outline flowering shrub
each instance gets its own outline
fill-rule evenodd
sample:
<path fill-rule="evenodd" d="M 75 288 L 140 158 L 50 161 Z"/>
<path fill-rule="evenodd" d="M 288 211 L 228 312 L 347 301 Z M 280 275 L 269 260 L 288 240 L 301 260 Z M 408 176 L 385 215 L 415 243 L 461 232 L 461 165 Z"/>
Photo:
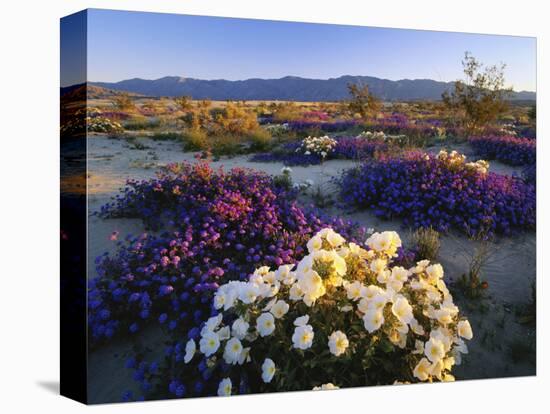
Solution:
<path fill-rule="evenodd" d="M 536 186 L 536 164 L 530 164 L 532 165 L 528 165 L 523 169 L 522 174 L 524 180 L 528 183 L 530 183 Z"/>
<path fill-rule="evenodd" d="M 369 140 L 384 141 L 387 139 L 387 135 L 384 132 L 380 131 L 370 132 L 372 131 L 362 131 L 357 137 L 357 138 L 361 138 Z"/>
<path fill-rule="evenodd" d="M 284 123 L 282 124 L 269 124 L 264 127 L 272 136 L 276 137 L 280 137 L 285 135 L 289 132 L 288 124 Z"/>
<path fill-rule="evenodd" d="M 378 153 L 383 153 L 388 151 L 389 145 L 381 141 L 372 140 L 368 140 L 356 137 L 339 137 L 333 139 L 336 143 L 331 152 L 327 153 L 326 159 L 361 159 L 373 157 Z M 281 149 L 266 153 L 256 154 L 249 159 L 253 162 L 281 162 L 287 165 L 315 165 L 320 164 L 323 160 L 322 156 L 315 152 L 309 151 L 304 151 L 303 142 L 299 141 L 285 144 Z"/>
<path fill-rule="evenodd" d="M 322 160 L 326 159 L 328 155 L 332 153 L 336 146 L 337 142 L 336 140 L 325 135 L 326 136 L 318 137 L 309 136 L 303 139 L 300 145 L 296 150 L 296 152 L 301 152 L 305 155 L 315 155 Z"/>
<path fill-rule="evenodd" d="M 453 227 L 466 231 L 472 235 L 482 232 L 489 236 L 494 233 L 509 234 L 515 231 L 533 229 L 536 222 L 536 204 L 535 187 L 514 176 L 506 176 L 487 172 L 487 162 L 466 163 L 463 156 L 456 153 L 448 154 L 444 152 L 436 157 L 420 152 L 410 152 L 399 158 L 386 158 L 366 163 L 359 167 L 345 171 L 338 181 L 342 198 L 347 205 L 373 209 L 375 215 L 388 219 L 395 217 L 402 217 L 405 225 L 417 228 L 430 226 L 439 231 L 446 231 Z"/>
<path fill-rule="evenodd" d="M 377 153 L 384 153 L 388 151 L 391 146 L 382 141 L 377 139 L 369 139 L 371 140 L 355 137 L 339 137 L 337 140 L 337 144 L 334 153 L 335 158 L 352 159 L 361 160 L 374 157 Z"/>
<path fill-rule="evenodd" d="M 183 358 L 186 365 L 198 360 L 203 372 L 218 375 L 219 384 L 208 392 L 223 395 L 254 392 L 319 389 L 411 382 L 455 380 L 451 372 L 454 365 L 461 363 L 461 355 L 468 352 L 463 339 L 472 339 L 473 335 L 469 322 L 461 317 L 443 280 L 443 268 L 424 259 L 409 269 L 392 264 L 401 241 L 396 232 L 375 233 L 367 240 L 368 250 L 350 242 L 330 228 L 324 228 L 307 242 L 308 253 L 295 265 L 284 264 L 273 270 L 266 266 L 257 268 L 247 281 L 234 281 L 220 286 L 213 299 L 213 306 L 221 312 L 207 320 L 197 336 L 187 341 Z"/>
<path fill-rule="evenodd" d="M 356 120 L 350 120 L 329 122 L 315 121 L 307 121 L 291 121 L 287 122 L 289 130 L 296 132 L 301 132 L 311 130 L 319 130 L 326 133 L 341 132 L 355 127 L 361 123 Z"/>
<path fill-rule="evenodd" d="M 116 121 L 110 119 L 102 116 L 95 116 L 86 118 L 88 132 L 110 133 L 113 132 L 122 132 L 123 128 L 121 124 Z"/>
<path fill-rule="evenodd" d="M 303 254 L 306 240 L 322 227 L 330 226 L 350 238 L 362 237 L 364 231 L 351 222 L 325 217 L 313 211 L 306 211 L 297 204 L 292 193 L 275 186 L 270 177 L 265 174 L 244 169 L 234 169 L 227 173 L 222 170 L 214 170 L 206 163 L 170 165 L 153 180 L 129 181 L 124 193 L 100 211 L 101 217 L 140 217 L 150 229 L 168 228 L 174 229 L 159 235 L 146 234 L 119 242 L 117 254 L 98 257 L 97 262 L 98 279 L 90 281 L 89 299 L 90 309 L 89 321 L 90 333 L 93 342 L 109 338 L 122 330 L 134 335 L 146 324 L 155 321 L 167 328 L 169 332 L 183 332 L 210 314 L 208 300 L 219 284 L 231 280 L 243 280 L 258 265 L 276 266 L 285 263 L 292 263 Z"/>
<path fill-rule="evenodd" d="M 495 159 L 507 164 L 514 165 L 518 165 L 534 164 L 536 161 L 536 141 L 528 138 L 521 138 L 513 136 L 485 136 L 481 137 L 473 137 L 469 138 L 469 143 L 480 156 L 491 159 Z"/>

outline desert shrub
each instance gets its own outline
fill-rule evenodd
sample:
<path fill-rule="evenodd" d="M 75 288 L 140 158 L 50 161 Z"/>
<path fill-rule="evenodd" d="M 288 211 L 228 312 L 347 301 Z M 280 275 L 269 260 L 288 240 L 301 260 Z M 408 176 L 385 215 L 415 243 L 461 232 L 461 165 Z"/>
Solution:
<path fill-rule="evenodd" d="M 435 230 L 429 227 L 427 228 L 420 228 L 415 231 L 412 236 L 412 242 L 416 249 L 418 253 L 419 257 L 430 260 L 434 260 L 437 258 L 440 246 L 439 233 Z"/>
<path fill-rule="evenodd" d="M 176 132 L 158 132 L 149 136 L 150 139 L 157 141 L 181 141 L 185 138 L 184 134 Z"/>
<path fill-rule="evenodd" d="M 134 116 L 124 122 L 123 126 L 125 130 L 133 131 L 140 130 L 145 130 L 158 128 L 160 125 L 160 120 L 157 118 L 151 118 L 138 115 L 140 116 Z"/>
<path fill-rule="evenodd" d="M 128 93 L 120 93 L 114 97 L 112 103 L 115 108 L 116 109 L 120 111 L 127 111 L 135 109 L 135 106 L 132 100 L 132 99 Z"/>
<path fill-rule="evenodd" d="M 469 142 L 472 146 L 477 154 L 488 159 L 495 159 L 504 163 L 517 166 L 536 163 L 536 141 L 528 138 L 522 138 L 511 136 L 478 136 L 469 138 Z"/>
<path fill-rule="evenodd" d="M 506 111 L 508 107 L 506 100 L 512 88 L 505 88 L 504 69 L 506 65 L 485 67 L 467 51 L 462 62 L 465 79 L 456 81 L 451 92 L 445 92 L 442 97 L 444 103 L 460 122 L 469 135 L 477 133 L 487 127 Z"/>
<path fill-rule="evenodd" d="M 219 157 L 224 155 L 229 156 L 234 156 L 244 152 L 246 152 L 242 142 L 241 138 L 230 135 L 216 135 L 208 138 L 209 145 L 208 148 L 209 150 L 215 157 Z"/>
<path fill-rule="evenodd" d="M 211 135 L 222 135 L 243 136 L 257 131 L 259 127 L 256 114 L 251 110 L 242 105 L 232 103 L 228 103 L 225 107 L 211 112 L 211 120 L 210 124 L 207 128 L 208 133 Z"/>
<path fill-rule="evenodd" d="M 168 333 L 180 337 L 210 314 L 209 299 L 220 283 L 230 280 L 245 280 L 257 265 L 277 265 L 294 262 L 304 253 L 306 240 L 323 227 L 330 226 L 352 240 L 361 241 L 365 231 L 349 221 L 326 217 L 314 211 L 305 210 L 296 203 L 293 193 L 275 185 L 269 175 L 244 169 L 234 169 L 229 172 L 214 170 L 206 163 L 201 162 L 194 164 L 172 164 L 158 174 L 156 179 L 141 181 L 129 180 L 124 192 L 102 208 L 98 215 L 105 218 L 114 217 L 140 218 L 151 230 L 172 229 L 159 234 L 145 234 L 118 242 L 116 253 L 96 258 L 96 266 L 99 277 L 89 282 L 89 324 L 91 344 L 96 344 L 121 333 L 137 337 L 144 326 L 157 323 L 165 327 Z"/>
<path fill-rule="evenodd" d="M 179 110 L 185 112 L 191 110 L 193 106 L 192 105 L 192 98 L 188 96 L 179 96 L 181 97 L 174 98 L 174 102 Z"/>
<path fill-rule="evenodd" d="M 189 129 L 184 132 L 183 137 L 184 146 L 186 150 L 204 150 L 209 147 L 209 143 L 207 134 L 203 130 L 197 129 Z"/>
<path fill-rule="evenodd" d="M 274 185 L 283 189 L 287 191 L 289 191 L 293 188 L 293 184 L 291 174 L 292 170 L 288 167 L 283 167 L 281 170 L 281 174 L 273 177 L 273 183 Z"/>
<path fill-rule="evenodd" d="M 272 141 L 272 137 L 269 131 L 260 127 L 250 132 L 247 137 L 251 144 L 251 150 L 258 151 L 263 151 L 267 149 L 271 145 Z"/>
<path fill-rule="evenodd" d="M 285 122 L 297 120 L 301 118 L 302 114 L 296 103 L 292 102 L 283 102 L 275 105 L 272 111 L 272 119 L 277 122 Z"/>
<path fill-rule="evenodd" d="M 350 84 L 347 85 L 350 98 L 347 108 L 353 118 L 357 113 L 363 120 L 367 120 L 367 119 L 380 111 L 381 103 L 369 90 L 368 85 Z"/>
<path fill-rule="evenodd" d="M 402 244 L 396 232 L 375 233 L 367 240 L 368 250 L 348 241 L 328 227 L 318 232 L 307 242 L 308 252 L 296 265 L 283 265 L 273 270 L 269 267 L 258 267 L 247 281 L 234 281 L 221 285 L 214 296 L 213 305 L 220 313 L 209 318 L 200 331 L 182 347 L 183 365 L 175 380 L 187 389 L 194 390 L 194 379 L 207 373 L 209 381 L 202 391 L 207 395 L 224 395 L 276 391 L 288 391 L 430 381 L 453 381 L 452 368 L 468 350 L 463 339 L 472 339 L 473 335 L 469 322 L 461 316 L 443 280 L 443 267 L 425 260 L 408 269 L 393 264 L 397 249 Z"/>
<path fill-rule="evenodd" d="M 443 151 L 437 157 L 420 152 L 409 152 L 400 157 L 390 157 L 368 162 L 358 167 L 344 171 L 338 182 L 342 200 L 348 205 L 372 210 L 376 216 L 388 219 L 401 217 L 405 225 L 415 228 L 432 227 L 438 231 L 445 232 L 452 228 L 465 231 L 470 234 L 477 234 L 484 230 L 489 237 L 492 233 L 509 234 L 517 231 L 534 229 L 536 221 L 536 202 L 535 187 L 514 176 L 506 176 L 488 172 L 487 162 L 465 163 L 465 157 L 455 153 L 448 154 Z"/>

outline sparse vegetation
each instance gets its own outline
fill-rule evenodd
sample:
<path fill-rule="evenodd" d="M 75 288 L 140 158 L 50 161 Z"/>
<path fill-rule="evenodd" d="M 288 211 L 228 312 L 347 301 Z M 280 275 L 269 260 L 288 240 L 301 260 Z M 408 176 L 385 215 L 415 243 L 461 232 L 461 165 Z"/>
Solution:
<path fill-rule="evenodd" d="M 454 90 L 442 94 L 443 101 L 455 118 L 465 130 L 467 135 L 483 132 L 501 115 L 505 112 L 508 107 L 506 99 L 513 89 L 505 87 L 504 71 L 505 65 L 495 65 L 486 67 L 467 51 L 462 62 L 465 78 L 464 80 L 457 80 L 454 84 Z"/>
<path fill-rule="evenodd" d="M 412 238 L 412 243 L 416 248 L 418 252 L 418 256 L 433 261 L 437 259 L 440 246 L 439 232 L 430 227 L 423 227 L 418 229 L 413 233 Z"/>

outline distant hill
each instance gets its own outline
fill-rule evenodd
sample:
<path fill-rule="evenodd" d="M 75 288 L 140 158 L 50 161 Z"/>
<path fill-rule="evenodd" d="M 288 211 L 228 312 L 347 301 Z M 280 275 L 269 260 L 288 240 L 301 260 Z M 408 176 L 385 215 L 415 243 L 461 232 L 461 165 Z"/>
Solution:
<path fill-rule="evenodd" d="M 352 83 L 367 84 L 373 94 L 386 101 L 440 100 L 442 93 L 452 87 L 453 82 L 441 82 L 428 79 L 418 79 L 412 80 L 406 79 L 395 81 L 367 76 L 343 76 L 336 78 L 324 79 L 311 79 L 292 76 L 288 76 L 278 79 L 260 79 L 256 78 L 237 81 L 221 80 L 205 80 L 168 76 L 154 80 L 135 78 L 112 83 L 106 82 L 90 82 L 89 85 L 150 96 L 179 96 L 186 95 L 196 99 L 229 100 L 283 100 L 306 101 L 337 101 L 348 98 L 347 84 Z M 535 100 L 535 92 L 522 91 L 513 93 L 510 99 Z"/>
<path fill-rule="evenodd" d="M 137 94 L 127 91 L 120 90 L 116 90 L 94 85 L 88 83 L 88 85 L 82 83 L 60 88 L 60 94 L 63 100 L 67 100 L 84 99 L 86 95 L 88 99 L 108 98 L 119 95 L 123 93 L 128 93 L 132 96 L 138 96 Z"/>

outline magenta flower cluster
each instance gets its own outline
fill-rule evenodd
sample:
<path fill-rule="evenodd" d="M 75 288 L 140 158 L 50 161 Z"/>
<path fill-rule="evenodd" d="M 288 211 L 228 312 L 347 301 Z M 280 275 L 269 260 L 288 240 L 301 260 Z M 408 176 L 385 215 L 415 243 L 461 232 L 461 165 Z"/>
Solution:
<path fill-rule="evenodd" d="M 206 162 L 194 164 L 172 164 L 154 180 L 129 181 L 124 193 L 102 209 L 100 215 L 104 217 L 140 217 L 149 228 L 157 230 L 163 228 L 172 229 L 159 235 L 145 234 L 119 241 L 117 253 L 98 257 L 96 261 L 99 277 L 89 282 L 89 325 L 91 341 L 96 343 L 109 338 L 120 332 L 136 334 L 146 325 L 154 322 L 164 326 L 168 333 L 177 331 L 181 334 L 211 315 L 210 297 L 219 284 L 231 280 L 244 280 L 257 267 L 263 265 L 275 266 L 293 262 L 304 254 L 305 242 L 321 228 L 330 226 L 349 239 L 363 242 L 365 237 L 363 229 L 348 221 L 326 217 L 315 211 L 305 209 L 298 205 L 293 194 L 275 186 L 270 176 L 247 169 L 213 170 Z"/>
<path fill-rule="evenodd" d="M 401 157 L 382 159 L 365 163 L 359 167 L 344 171 L 338 182 L 343 203 L 363 209 L 372 209 L 377 216 L 388 219 L 399 217 L 403 219 L 404 225 L 415 228 L 431 226 L 440 231 L 446 231 L 452 228 L 464 231 L 472 235 L 479 234 L 490 236 L 497 233 L 506 235 L 522 230 L 534 229 L 536 222 L 536 201 L 535 186 L 526 182 L 519 177 L 480 172 L 463 164 L 452 166 L 436 157 L 420 152 L 410 152 Z"/>
<path fill-rule="evenodd" d="M 536 164 L 536 140 L 528 138 L 523 138 L 512 136 L 500 136 L 492 135 L 490 136 L 483 136 L 471 137 L 468 141 L 478 155 L 487 159 L 495 159 L 506 164 L 517 166 Z"/>

